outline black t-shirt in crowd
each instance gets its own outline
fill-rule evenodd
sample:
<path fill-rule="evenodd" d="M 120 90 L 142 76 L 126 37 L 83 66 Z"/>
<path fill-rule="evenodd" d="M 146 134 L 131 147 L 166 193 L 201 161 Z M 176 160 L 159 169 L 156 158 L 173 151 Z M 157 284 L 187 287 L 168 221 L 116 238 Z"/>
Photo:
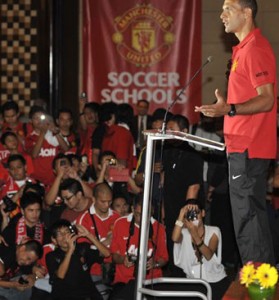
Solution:
<path fill-rule="evenodd" d="M 93 282 L 90 275 L 90 268 L 92 264 L 96 262 L 101 263 L 104 259 L 99 255 L 99 251 L 90 249 L 90 244 L 86 243 L 77 243 L 75 251 L 72 255 L 68 270 L 66 274 L 64 279 L 61 279 L 56 276 L 56 272 L 64 259 L 66 254 L 64 251 L 58 248 L 54 251 L 47 254 L 46 259 L 48 269 L 50 276 L 50 282 L 52 285 L 52 294 L 55 299 L 70 299 L 90 297 L 97 300 L 102 299 Z"/>
<path fill-rule="evenodd" d="M 171 146 L 165 151 L 163 156 L 164 176 L 164 195 L 165 217 L 166 225 L 171 227 L 171 231 L 178 216 L 180 210 L 185 204 L 188 187 L 195 184 L 202 184 L 203 176 L 203 161 L 199 153 L 192 148 L 186 141 L 175 146 Z"/>

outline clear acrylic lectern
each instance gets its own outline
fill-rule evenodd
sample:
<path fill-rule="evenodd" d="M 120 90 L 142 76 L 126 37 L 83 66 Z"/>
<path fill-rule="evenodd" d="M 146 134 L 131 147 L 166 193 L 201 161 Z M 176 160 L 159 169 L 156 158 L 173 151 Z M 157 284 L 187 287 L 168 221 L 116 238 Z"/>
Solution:
<path fill-rule="evenodd" d="M 211 296 L 212 294 L 210 285 L 206 281 L 199 279 L 175 278 L 158 278 L 152 280 L 152 284 L 163 283 L 196 283 L 205 285 L 207 291 L 207 295 L 196 291 L 165 291 L 146 288 L 144 286 L 151 282 L 145 279 L 146 275 L 147 249 L 148 235 L 150 222 L 149 222 L 151 215 L 151 201 L 149 201 L 152 187 L 152 169 L 154 158 L 154 143 L 159 140 L 164 140 L 175 139 L 189 142 L 222 151 L 225 149 L 225 144 L 202 138 L 189 134 L 178 131 L 171 131 L 167 130 L 165 134 L 157 130 L 148 130 L 143 132 L 147 137 L 146 157 L 145 168 L 144 190 L 140 234 L 140 239 L 138 255 L 138 271 L 136 281 L 136 300 L 142 300 L 144 295 L 148 295 L 158 297 L 197 297 L 204 299 L 211 300 Z"/>

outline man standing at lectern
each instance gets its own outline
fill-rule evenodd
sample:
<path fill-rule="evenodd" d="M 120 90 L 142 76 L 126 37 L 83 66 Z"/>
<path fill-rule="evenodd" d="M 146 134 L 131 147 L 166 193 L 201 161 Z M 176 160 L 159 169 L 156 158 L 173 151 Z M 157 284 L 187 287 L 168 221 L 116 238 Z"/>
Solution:
<path fill-rule="evenodd" d="M 255 0 L 225 0 L 221 17 L 226 33 L 234 33 L 240 43 L 233 48 L 232 59 L 232 64 L 229 77 L 227 102 L 218 90 L 214 91 L 218 102 L 212 105 L 205 105 L 195 108 L 195 111 L 200 112 L 207 116 L 214 117 L 224 116 L 224 131 L 229 167 L 230 195 L 236 238 L 243 265 L 249 261 L 264 262 L 274 264 L 275 262 L 273 246 L 266 209 L 266 195 L 267 173 L 270 161 L 276 157 L 276 94 L 277 90 L 276 73 L 276 63 L 274 54 L 268 41 L 262 35 L 260 30 L 255 25 L 255 18 L 257 11 L 257 4 Z"/>

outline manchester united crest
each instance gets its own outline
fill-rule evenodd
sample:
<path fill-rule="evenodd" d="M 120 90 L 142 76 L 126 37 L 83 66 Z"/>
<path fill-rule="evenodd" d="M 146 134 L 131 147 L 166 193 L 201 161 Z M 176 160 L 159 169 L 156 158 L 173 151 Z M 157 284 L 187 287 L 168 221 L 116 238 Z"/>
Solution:
<path fill-rule="evenodd" d="M 148 4 L 141 4 L 125 12 L 122 16 L 118 16 L 115 20 L 115 28 L 116 30 L 112 37 L 113 40 L 116 45 L 118 53 L 127 61 L 139 67 L 145 67 L 153 65 L 163 60 L 170 52 L 172 44 L 174 43 L 175 37 L 172 31 L 173 25 L 173 21 L 172 17 L 166 15 L 161 11 Z"/>

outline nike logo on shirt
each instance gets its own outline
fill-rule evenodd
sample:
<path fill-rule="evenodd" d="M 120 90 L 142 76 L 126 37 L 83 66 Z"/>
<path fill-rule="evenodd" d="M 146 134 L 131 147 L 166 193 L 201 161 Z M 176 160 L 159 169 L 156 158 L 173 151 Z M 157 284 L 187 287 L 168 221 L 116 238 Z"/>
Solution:
<path fill-rule="evenodd" d="M 234 180 L 242 176 L 241 174 L 239 175 L 234 175 L 232 176 L 232 180 Z"/>

